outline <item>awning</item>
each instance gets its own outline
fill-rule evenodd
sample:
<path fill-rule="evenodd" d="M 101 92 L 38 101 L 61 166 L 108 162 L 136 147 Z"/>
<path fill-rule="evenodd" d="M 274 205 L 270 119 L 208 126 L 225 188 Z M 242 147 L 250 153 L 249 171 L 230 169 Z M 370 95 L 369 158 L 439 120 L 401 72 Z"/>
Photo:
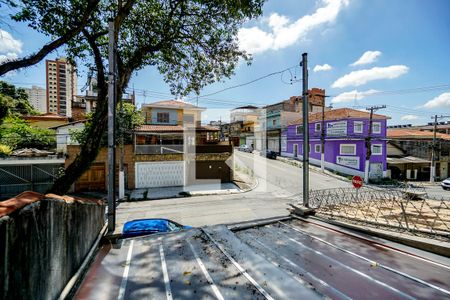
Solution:
<path fill-rule="evenodd" d="M 406 156 L 408 157 L 397 158 L 387 157 L 387 163 L 392 165 L 399 164 L 411 164 L 430 163 L 430 161 L 420 158 L 412 156 Z"/>

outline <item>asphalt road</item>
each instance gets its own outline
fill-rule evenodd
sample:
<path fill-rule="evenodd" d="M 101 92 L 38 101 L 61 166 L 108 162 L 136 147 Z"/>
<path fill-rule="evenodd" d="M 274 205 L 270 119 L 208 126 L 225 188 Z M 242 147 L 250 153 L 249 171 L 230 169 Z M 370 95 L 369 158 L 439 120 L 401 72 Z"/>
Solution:
<path fill-rule="evenodd" d="M 241 166 L 245 166 L 253 171 L 258 181 L 257 187 L 250 192 L 226 195 L 216 195 L 134 202 L 120 203 L 117 210 L 116 232 L 119 233 L 126 221 L 145 218 L 168 218 L 182 224 L 193 226 L 199 226 L 236 223 L 265 218 L 284 216 L 288 215 L 288 203 L 296 203 L 291 197 L 302 192 L 301 169 L 276 160 L 269 160 L 261 156 L 235 151 L 235 162 Z M 317 189 L 345 187 L 351 187 L 350 183 L 319 173 L 311 172 L 311 187 Z"/>
<path fill-rule="evenodd" d="M 240 151 L 235 151 L 235 160 L 238 165 L 243 165 L 254 171 L 257 178 L 259 178 L 263 185 L 259 190 L 264 191 L 264 183 L 266 183 L 268 192 L 280 191 L 280 196 L 288 196 L 302 192 L 302 169 L 277 160 L 272 160 L 264 158 L 257 154 L 252 154 Z M 310 169 L 310 190 L 352 187 L 351 183 L 345 180 L 341 180 L 312 169 Z M 442 189 L 439 183 L 431 184 L 425 183 L 424 187 L 429 196 L 438 199 L 450 200 L 450 191 L 446 191 Z"/>
<path fill-rule="evenodd" d="M 242 166 L 242 165 L 254 171 L 254 173 L 260 182 L 260 188 L 254 192 L 263 192 L 265 188 L 266 192 L 280 191 L 280 196 L 292 196 L 290 195 L 301 193 L 303 185 L 302 178 L 303 178 L 302 169 L 277 160 L 267 159 L 257 154 L 252 154 L 235 150 L 235 164 Z M 331 176 L 314 171 L 310 171 L 310 189 L 317 190 L 315 189 L 347 188 L 352 186 L 351 183 L 345 180 L 341 180 Z"/>

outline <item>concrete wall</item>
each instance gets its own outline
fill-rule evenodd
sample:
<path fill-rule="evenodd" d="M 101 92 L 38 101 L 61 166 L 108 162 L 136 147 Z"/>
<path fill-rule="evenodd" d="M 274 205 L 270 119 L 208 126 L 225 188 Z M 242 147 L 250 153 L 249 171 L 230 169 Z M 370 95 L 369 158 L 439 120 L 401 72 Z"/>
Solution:
<path fill-rule="evenodd" d="M 47 197 L 45 199 L 33 203 L 0 218 L 0 299 L 54 299 L 59 296 L 64 287 L 80 266 L 95 240 L 104 225 L 105 205 L 91 201 L 66 201 L 62 199 L 51 199 Z"/>

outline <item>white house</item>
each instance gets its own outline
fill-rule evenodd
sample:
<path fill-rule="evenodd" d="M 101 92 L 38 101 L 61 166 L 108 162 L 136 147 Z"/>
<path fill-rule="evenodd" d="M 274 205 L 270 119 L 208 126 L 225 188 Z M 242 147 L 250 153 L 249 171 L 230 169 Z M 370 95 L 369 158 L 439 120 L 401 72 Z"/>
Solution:
<path fill-rule="evenodd" d="M 78 143 L 77 142 L 72 140 L 71 137 L 71 132 L 75 130 L 82 130 L 86 121 L 87 120 L 79 120 L 81 121 L 76 121 L 61 125 L 50 128 L 56 131 L 57 152 L 61 152 L 66 153 L 67 149 L 67 145 L 78 145 Z"/>

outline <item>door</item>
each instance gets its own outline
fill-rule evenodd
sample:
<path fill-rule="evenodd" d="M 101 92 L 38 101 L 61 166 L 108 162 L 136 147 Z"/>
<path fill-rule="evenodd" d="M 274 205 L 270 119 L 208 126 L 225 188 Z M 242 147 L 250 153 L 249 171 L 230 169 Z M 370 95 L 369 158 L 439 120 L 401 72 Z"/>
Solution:
<path fill-rule="evenodd" d="M 161 162 L 137 162 L 135 165 L 136 187 L 137 188 L 163 187 L 174 186 L 184 186 L 184 177 L 185 167 L 183 161 L 163 161 Z"/>
<path fill-rule="evenodd" d="M 298 155 L 298 144 L 294 144 L 293 147 L 293 152 L 295 159 Z"/>
<path fill-rule="evenodd" d="M 94 163 L 75 183 L 75 191 L 106 191 L 105 184 L 105 167 L 104 163 Z"/>

